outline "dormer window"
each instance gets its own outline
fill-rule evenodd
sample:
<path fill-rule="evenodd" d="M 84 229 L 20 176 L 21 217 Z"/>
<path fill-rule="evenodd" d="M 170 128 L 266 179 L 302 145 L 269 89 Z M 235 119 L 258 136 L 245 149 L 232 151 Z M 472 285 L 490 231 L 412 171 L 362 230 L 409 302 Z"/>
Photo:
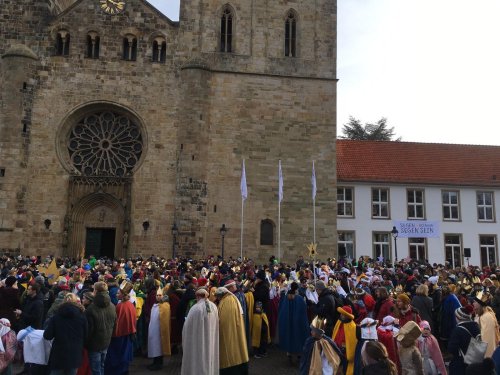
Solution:
<path fill-rule="evenodd" d="M 290 10 L 287 15 L 285 22 L 285 56 L 290 57 L 297 57 L 296 48 L 297 20 L 297 16 L 294 11 Z"/>
<path fill-rule="evenodd" d="M 220 42 L 220 52 L 224 52 L 229 53 L 233 51 L 232 39 L 233 33 L 233 14 L 229 6 L 226 6 L 222 13 L 221 21 Z"/>
<path fill-rule="evenodd" d="M 136 61 L 137 57 L 137 39 L 134 35 L 130 34 L 127 34 L 123 39 L 123 60 L 132 61 Z"/>
<path fill-rule="evenodd" d="M 97 59 L 99 58 L 100 46 L 100 38 L 97 34 L 96 32 L 89 32 L 87 36 L 87 56 L 88 58 Z"/>
<path fill-rule="evenodd" d="M 70 35 L 68 31 L 64 30 L 60 30 L 57 34 L 56 39 L 56 44 L 55 49 L 56 55 L 61 56 L 68 56 L 69 54 L 70 39 Z"/>
<path fill-rule="evenodd" d="M 154 62 L 161 63 L 165 63 L 166 61 L 166 41 L 162 38 L 156 38 L 153 42 L 152 61 Z"/>

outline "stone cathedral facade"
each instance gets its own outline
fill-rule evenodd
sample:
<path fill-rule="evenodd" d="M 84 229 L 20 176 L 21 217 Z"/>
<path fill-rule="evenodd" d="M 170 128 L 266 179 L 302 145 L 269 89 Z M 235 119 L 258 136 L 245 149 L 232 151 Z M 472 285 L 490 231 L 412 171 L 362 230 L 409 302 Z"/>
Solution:
<path fill-rule="evenodd" d="M 240 179 L 243 159 L 246 165 L 248 198 L 244 203 L 243 228 L 243 255 L 264 261 L 278 251 L 278 161 L 282 161 L 284 196 L 281 206 L 281 258 L 289 260 L 307 253 L 306 246 L 313 239 L 313 205 L 311 193 L 311 168 L 314 159 L 317 181 L 316 210 L 316 240 L 321 256 L 334 256 L 336 245 L 336 0 L 181 0 L 179 22 L 172 21 L 144 0 L 0 0 L 0 252 L 42 255 L 52 254 L 78 257 L 82 253 L 123 257 L 154 254 L 169 257 L 174 253 L 191 256 L 220 254 L 223 242 L 226 256 L 240 256 L 241 212 Z M 228 230 L 222 239 L 220 229 L 223 223 Z"/>

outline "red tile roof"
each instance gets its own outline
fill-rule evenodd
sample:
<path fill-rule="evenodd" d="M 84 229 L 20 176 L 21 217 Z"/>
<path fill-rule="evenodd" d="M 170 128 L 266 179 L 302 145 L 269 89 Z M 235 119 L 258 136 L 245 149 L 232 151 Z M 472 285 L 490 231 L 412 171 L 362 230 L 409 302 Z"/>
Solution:
<path fill-rule="evenodd" d="M 337 170 L 339 182 L 357 182 L 438 185 L 448 185 L 500 187 L 500 147 L 496 146 L 463 145 L 453 144 L 421 143 L 388 141 L 365 141 L 337 140 Z"/>

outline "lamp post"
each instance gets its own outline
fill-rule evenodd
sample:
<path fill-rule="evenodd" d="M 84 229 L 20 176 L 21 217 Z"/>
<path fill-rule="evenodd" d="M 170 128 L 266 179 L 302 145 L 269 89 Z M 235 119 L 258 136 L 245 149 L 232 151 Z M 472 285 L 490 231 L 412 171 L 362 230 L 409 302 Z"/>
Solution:
<path fill-rule="evenodd" d="M 221 229 L 220 227 L 221 243 L 221 254 L 223 261 L 224 259 L 224 241 L 225 235 L 227 231 L 225 224 L 222 224 Z"/>
<path fill-rule="evenodd" d="M 393 228 L 391 232 L 392 236 L 394 239 L 395 256 L 395 260 L 396 264 L 398 262 L 397 245 L 397 238 L 399 233 L 396 227 L 394 225 Z M 394 266 L 394 261 L 393 264 Z"/>
<path fill-rule="evenodd" d="M 176 255 L 176 247 L 175 249 L 176 244 L 176 240 L 178 233 L 178 229 L 175 222 L 174 223 L 171 229 L 172 234 L 173 238 L 172 249 L 172 259 L 175 259 Z"/>

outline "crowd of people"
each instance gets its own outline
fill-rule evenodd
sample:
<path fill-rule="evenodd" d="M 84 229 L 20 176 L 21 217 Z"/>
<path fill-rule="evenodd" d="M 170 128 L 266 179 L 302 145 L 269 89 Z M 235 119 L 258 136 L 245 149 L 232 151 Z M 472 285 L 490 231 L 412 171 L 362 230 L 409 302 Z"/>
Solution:
<path fill-rule="evenodd" d="M 460 375 L 500 373 L 499 325 L 500 311 L 500 266 L 451 268 L 448 264 L 442 265 L 417 262 L 400 262 L 394 267 L 363 257 L 356 261 L 329 259 L 323 262 L 305 260 L 302 256 L 293 264 L 284 264 L 273 257 L 265 264 L 256 264 L 251 260 L 214 257 L 203 259 L 169 259 L 153 256 L 146 259 L 96 259 L 94 255 L 82 260 L 18 256 L 0 258 L 0 374 L 11 375 L 13 362 L 23 363 L 23 374 L 127 374 L 134 356 L 150 357 L 149 371 L 161 370 L 169 356 L 182 356 L 182 374 L 248 374 L 250 358 L 256 362 L 267 356 L 269 345 L 275 345 L 301 374 L 347 374 Z"/>

